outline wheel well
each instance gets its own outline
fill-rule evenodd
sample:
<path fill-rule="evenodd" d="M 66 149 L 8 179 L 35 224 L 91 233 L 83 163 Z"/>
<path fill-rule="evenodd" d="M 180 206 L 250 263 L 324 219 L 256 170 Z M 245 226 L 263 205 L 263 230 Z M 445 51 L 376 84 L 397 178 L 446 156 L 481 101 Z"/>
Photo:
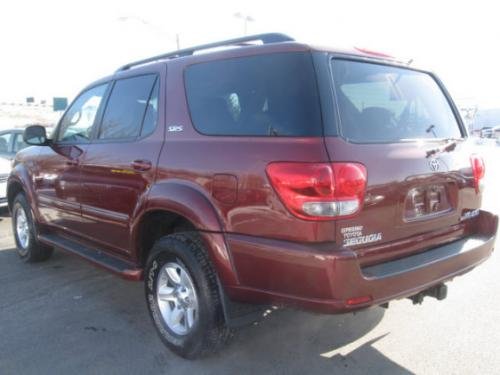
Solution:
<path fill-rule="evenodd" d="M 182 216 L 172 212 L 166 211 L 154 211 L 147 214 L 141 221 L 138 239 L 138 248 L 140 252 L 140 258 L 141 265 L 145 265 L 151 249 L 156 241 L 163 236 L 178 232 L 191 231 L 196 230 L 196 227 L 188 220 Z"/>
<path fill-rule="evenodd" d="M 19 193 L 23 191 L 23 189 L 22 185 L 18 182 L 13 182 L 9 185 L 7 194 L 8 206 L 11 211 L 12 209 L 12 205 L 15 198 L 18 194 Z"/>

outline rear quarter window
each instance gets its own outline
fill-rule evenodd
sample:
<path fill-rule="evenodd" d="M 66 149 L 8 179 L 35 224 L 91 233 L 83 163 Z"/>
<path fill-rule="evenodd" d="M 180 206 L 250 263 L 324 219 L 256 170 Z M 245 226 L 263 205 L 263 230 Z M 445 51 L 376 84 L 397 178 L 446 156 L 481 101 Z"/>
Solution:
<path fill-rule="evenodd" d="M 319 101 L 312 59 L 310 53 L 279 53 L 230 59 L 201 63 L 187 67 L 185 73 L 185 82 L 188 104 L 194 127 L 202 134 L 211 135 L 250 136 L 322 136 L 322 128 Z"/>
<path fill-rule="evenodd" d="M 385 65 L 344 60 L 333 60 L 333 77 L 339 112 L 341 133 L 344 137 L 356 142 L 364 143 L 377 142 L 395 142 L 405 140 L 428 138 L 461 138 L 462 134 L 456 118 L 445 95 L 433 77 L 427 73 Z"/>

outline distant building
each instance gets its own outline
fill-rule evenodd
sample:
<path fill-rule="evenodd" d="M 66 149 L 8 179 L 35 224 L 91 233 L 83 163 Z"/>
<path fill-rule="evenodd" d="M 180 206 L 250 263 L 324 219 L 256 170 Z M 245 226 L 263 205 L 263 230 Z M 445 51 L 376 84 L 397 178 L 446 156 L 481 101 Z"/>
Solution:
<path fill-rule="evenodd" d="M 45 105 L 40 102 L 39 105 L 30 105 L 22 103 L 0 103 L 0 130 L 12 128 L 23 128 L 29 124 L 37 124 L 51 127 L 55 125 L 61 116 L 61 112 L 54 112 L 52 106 L 53 105 Z"/>

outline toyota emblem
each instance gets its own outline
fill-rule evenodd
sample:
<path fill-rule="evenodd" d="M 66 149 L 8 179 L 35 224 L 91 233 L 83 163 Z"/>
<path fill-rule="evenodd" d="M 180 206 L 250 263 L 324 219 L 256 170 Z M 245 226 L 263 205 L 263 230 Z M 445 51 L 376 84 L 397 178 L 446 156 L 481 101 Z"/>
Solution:
<path fill-rule="evenodd" d="M 439 170 L 440 166 L 438 159 L 433 159 L 429 160 L 429 166 L 431 170 L 435 172 Z"/>

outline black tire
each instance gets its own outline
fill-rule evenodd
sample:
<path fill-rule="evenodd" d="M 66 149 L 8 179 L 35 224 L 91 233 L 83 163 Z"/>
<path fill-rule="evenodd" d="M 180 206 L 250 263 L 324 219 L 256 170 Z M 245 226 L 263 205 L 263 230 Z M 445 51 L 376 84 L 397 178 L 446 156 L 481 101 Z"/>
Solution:
<path fill-rule="evenodd" d="M 36 230 L 30 206 L 25 197 L 24 193 L 19 193 L 15 198 L 12 205 L 12 224 L 14 237 L 19 257 L 25 262 L 31 263 L 34 262 L 41 262 L 50 258 L 53 252 L 53 248 L 47 246 L 39 242 L 36 237 Z M 23 246 L 22 242 L 18 236 L 17 227 L 18 216 L 19 210 L 23 210 L 24 212 L 28 227 L 28 239 L 27 244 Z"/>
<path fill-rule="evenodd" d="M 185 232 L 166 236 L 158 240 L 155 244 L 148 259 L 145 274 L 145 284 L 146 300 L 150 315 L 164 344 L 175 353 L 187 359 L 195 359 L 216 352 L 227 341 L 231 334 L 225 323 L 221 298 L 218 287 L 217 275 L 208 257 L 200 237 L 196 232 Z M 175 262 L 182 265 L 193 282 L 198 302 L 197 318 L 190 331 L 184 335 L 179 335 L 169 328 L 162 316 L 156 296 L 158 281 L 162 267 L 168 262 Z"/>

